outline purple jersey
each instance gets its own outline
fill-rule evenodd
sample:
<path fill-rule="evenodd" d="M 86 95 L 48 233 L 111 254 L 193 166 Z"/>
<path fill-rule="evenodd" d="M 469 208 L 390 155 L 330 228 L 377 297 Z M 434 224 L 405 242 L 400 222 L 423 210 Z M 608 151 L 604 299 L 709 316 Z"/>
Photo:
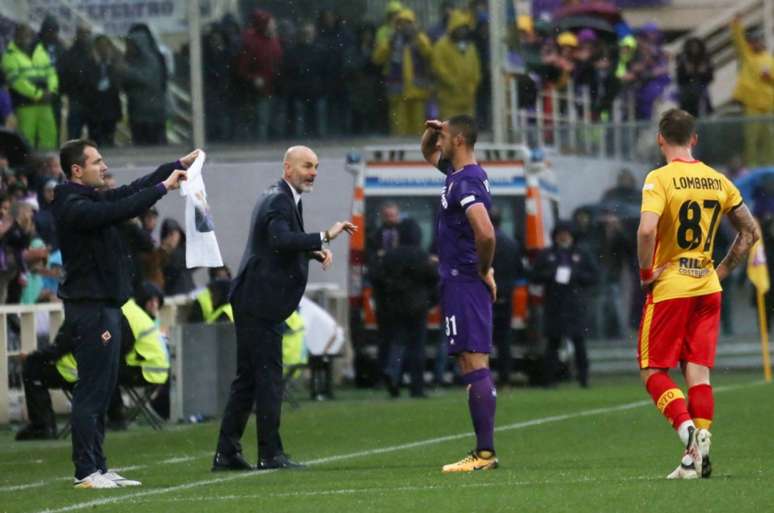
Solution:
<path fill-rule="evenodd" d="M 467 165 L 461 170 L 455 172 L 448 160 L 440 160 L 437 167 L 447 175 L 441 198 L 441 207 L 437 224 L 437 242 L 439 258 L 439 271 L 442 280 L 464 279 L 462 280 L 479 279 L 478 262 L 474 234 L 466 215 L 466 210 L 476 204 L 483 204 L 488 211 L 491 206 L 491 197 L 486 172 L 477 164 Z"/>

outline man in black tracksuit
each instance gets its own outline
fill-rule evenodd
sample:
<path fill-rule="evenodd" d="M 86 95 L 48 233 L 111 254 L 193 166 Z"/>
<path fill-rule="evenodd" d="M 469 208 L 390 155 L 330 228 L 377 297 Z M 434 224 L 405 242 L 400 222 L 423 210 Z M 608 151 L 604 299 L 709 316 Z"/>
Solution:
<path fill-rule="evenodd" d="M 154 172 L 128 185 L 111 190 L 99 191 L 107 168 L 93 141 L 73 140 L 65 143 L 60 150 L 60 162 L 68 181 L 56 187 L 53 209 L 65 270 L 65 278 L 58 292 L 64 303 L 65 316 L 74 331 L 74 352 L 79 378 L 74 390 L 72 405 L 72 438 L 75 473 L 74 485 L 78 488 L 110 488 L 140 484 L 108 471 L 107 463 L 101 447 L 104 437 L 104 417 L 117 381 L 121 343 L 121 307 L 131 295 L 132 265 L 127 256 L 127 251 L 118 229 L 118 225 L 148 209 L 169 191 L 177 188 L 186 176 L 184 169 L 192 164 L 199 152 L 194 152 L 176 162 L 162 165 Z"/>

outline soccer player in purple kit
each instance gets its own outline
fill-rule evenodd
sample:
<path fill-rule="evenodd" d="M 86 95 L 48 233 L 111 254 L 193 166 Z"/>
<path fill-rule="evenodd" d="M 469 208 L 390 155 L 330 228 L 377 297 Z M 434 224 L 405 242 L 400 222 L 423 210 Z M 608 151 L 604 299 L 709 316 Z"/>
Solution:
<path fill-rule="evenodd" d="M 495 247 L 495 232 L 488 211 L 492 204 L 486 172 L 475 161 L 474 147 L 477 137 L 477 123 L 471 116 L 459 115 L 446 121 L 428 120 L 421 142 L 421 150 L 426 160 L 446 175 L 445 185 L 441 195 L 441 207 L 437 225 L 437 235 L 441 284 L 441 306 L 450 355 L 455 355 L 468 391 L 468 404 L 477 440 L 476 448 L 460 461 L 443 466 L 442 472 L 465 472 L 494 469 L 498 464 L 494 448 L 494 423 L 496 404 L 496 391 L 489 367 L 492 335 L 492 303 L 497 295 L 492 264 Z"/>

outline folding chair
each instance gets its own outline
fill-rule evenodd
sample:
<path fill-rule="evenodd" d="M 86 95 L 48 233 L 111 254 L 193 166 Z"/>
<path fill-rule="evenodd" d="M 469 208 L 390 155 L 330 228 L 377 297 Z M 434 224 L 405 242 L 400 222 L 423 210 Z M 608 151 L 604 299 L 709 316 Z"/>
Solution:
<path fill-rule="evenodd" d="M 162 385 L 146 385 L 140 386 L 124 384 L 119 383 L 119 389 L 128 396 L 130 403 L 127 409 L 126 418 L 127 422 L 131 422 L 137 418 L 140 412 L 154 430 L 162 430 L 165 422 L 163 418 L 158 415 L 151 405 L 151 402 L 156 392 L 160 389 Z"/>
<path fill-rule="evenodd" d="M 285 366 L 282 380 L 283 392 L 283 400 L 287 402 L 292 409 L 297 409 L 301 406 L 296 396 L 296 395 L 300 390 L 300 378 L 304 370 L 308 368 L 308 363 L 299 363 L 297 364 Z"/>

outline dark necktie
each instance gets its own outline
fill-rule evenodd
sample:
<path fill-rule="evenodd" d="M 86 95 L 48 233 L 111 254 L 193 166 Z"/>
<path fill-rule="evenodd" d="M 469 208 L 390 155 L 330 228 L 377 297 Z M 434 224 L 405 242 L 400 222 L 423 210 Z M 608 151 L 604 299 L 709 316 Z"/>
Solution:
<path fill-rule="evenodd" d="M 303 217 L 303 213 L 302 200 L 299 199 L 298 203 L 297 204 L 298 211 L 301 222 L 301 227 L 303 231 L 304 228 Z"/>

